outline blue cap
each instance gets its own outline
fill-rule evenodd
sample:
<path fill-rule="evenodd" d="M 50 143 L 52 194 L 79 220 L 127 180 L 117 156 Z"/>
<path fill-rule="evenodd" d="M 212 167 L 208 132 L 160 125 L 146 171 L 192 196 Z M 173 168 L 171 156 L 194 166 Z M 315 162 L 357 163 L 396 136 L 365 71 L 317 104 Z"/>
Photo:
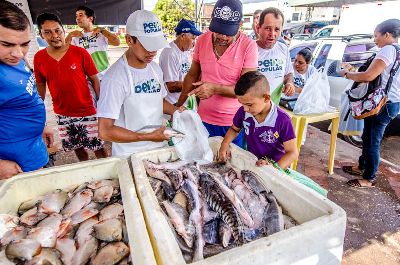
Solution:
<path fill-rule="evenodd" d="M 175 29 L 175 31 L 177 34 L 178 35 L 184 33 L 190 33 L 196 36 L 198 36 L 202 34 L 196 27 L 194 22 L 184 19 L 182 19 L 178 24 Z"/>
<path fill-rule="evenodd" d="M 243 14 L 242 3 L 238 0 L 219 0 L 215 5 L 213 10 L 211 22 L 209 27 L 210 31 L 228 36 L 235 36 L 239 29 Z"/>

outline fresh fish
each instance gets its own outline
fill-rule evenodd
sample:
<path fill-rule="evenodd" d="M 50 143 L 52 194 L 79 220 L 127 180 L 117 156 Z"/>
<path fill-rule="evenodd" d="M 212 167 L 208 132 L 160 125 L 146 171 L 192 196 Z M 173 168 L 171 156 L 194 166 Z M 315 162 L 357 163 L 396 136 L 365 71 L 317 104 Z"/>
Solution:
<path fill-rule="evenodd" d="M 109 205 L 104 208 L 100 211 L 99 217 L 99 221 L 103 221 L 103 220 L 116 218 L 122 215 L 123 215 L 123 213 L 124 209 L 122 205 L 118 203 L 114 203 L 114 204 Z"/>
<path fill-rule="evenodd" d="M 40 254 L 42 248 L 39 242 L 35 240 L 31 239 L 21 239 L 21 240 L 10 242 L 12 243 L 8 244 L 5 250 L 7 258 L 11 260 L 16 259 L 24 261 L 26 260 L 30 260 L 35 256 L 39 254 Z"/>
<path fill-rule="evenodd" d="M 202 211 L 204 222 L 205 223 L 207 223 L 213 220 L 219 216 L 215 211 L 211 210 L 206 201 L 202 200 Z"/>
<path fill-rule="evenodd" d="M 173 202 L 178 204 L 185 209 L 187 209 L 188 205 L 187 197 L 185 195 L 183 191 L 178 191 L 173 199 Z"/>
<path fill-rule="evenodd" d="M 122 241 L 127 244 L 129 245 L 129 237 L 127 229 L 125 220 L 121 220 L 122 228 Z"/>
<path fill-rule="evenodd" d="M 93 233 L 93 226 L 98 223 L 98 218 L 95 216 L 81 223 L 76 233 L 75 238 L 78 247 L 82 245 L 93 236 L 90 235 Z"/>
<path fill-rule="evenodd" d="M 25 212 L 20 218 L 20 222 L 28 226 L 33 226 L 35 225 L 42 220 L 47 217 L 47 214 L 39 212 L 36 206 L 33 208 Z"/>
<path fill-rule="evenodd" d="M 28 262 L 24 264 L 26 265 L 63 265 L 63 264 L 60 258 L 61 254 L 58 250 L 49 248 L 42 248 L 40 254 L 36 256 L 31 260 Z"/>
<path fill-rule="evenodd" d="M 143 164 L 148 175 L 151 177 L 162 181 L 165 182 L 170 185 L 172 184 L 170 179 L 168 177 L 160 168 L 156 167 L 157 165 L 149 161 L 145 160 L 143 160 Z"/>
<path fill-rule="evenodd" d="M 218 237 L 219 229 L 219 219 L 215 219 L 205 224 L 203 228 L 203 237 L 206 243 L 211 244 L 217 244 L 219 241 L 219 235 Z"/>
<path fill-rule="evenodd" d="M 181 171 L 174 169 L 167 169 L 163 171 L 168 178 L 169 178 L 174 189 L 177 190 L 180 188 L 183 182 L 183 176 Z"/>
<path fill-rule="evenodd" d="M 9 230 L 18 226 L 20 219 L 18 216 L 16 216 L 8 214 L 0 214 L 0 238 L 2 238 L 5 233 Z"/>
<path fill-rule="evenodd" d="M 57 234 L 59 232 L 61 223 L 63 218 L 62 215 L 61 215 L 57 213 L 54 213 L 44 219 L 40 222 L 38 223 L 37 227 L 48 227 L 52 228 Z"/>
<path fill-rule="evenodd" d="M 93 192 L 89 189 L 86 189 L 79 192 L 70 199 L 70 200 L 65 207 L 61 212 L 64 217 L 70 217 L 75 213 L 82 209 L 83 208 L 91 202 L 93 196 Z"/>
<path fill-rule="evenodd" d="M 52 248 L 55 246 L 57 237 L 55 232 L 52 228 L 48 227 L 35 227 L 37 228 L 32 228 L 29 232 L 26 238 L 35 240 L 41 244 L 41 246 L 45 248 L 45 247 Z"/>
<path fill-rule="evenodd" d="M 73 265 L 83 265 L 87 263 L 91 258 L 95 256 L 99 245 L 97 238 L 91 237 L 80 246 L 73 257 L 72 262 Z"/>
<path fill-rule="evenodd" d="M 15 265 L 15 263 L 10 261 L 7 257 L 5 251 L 6 250 L 2 250 L 1 252 L 0 250 L 0 264 L 3 265 Z"/>
<path fill-rule="evenodd" d="M 96 209 L 89 208 L 85 208 L 81 210 L 72 215 L 71 220 L 72 225 L 75 225 L 80 223 L 98 214 L 100 212 Z"/>
<path fill-rule="evenodd" d="M 175 239 L 177 240 L 178 245 L 181 250 L 183 254 L 187 254 L 190 255 L 190 260 L 191 262 L 191 257 L 193 252 L 191 248 L 190 249 L 180 235 L 179 236 L 171 223 L 169 218 L 168 218 L 164 212 L 163 213 L 165 218 L 173 234 Z"/>
<path fill-rule="evenodd" d="M 75 242 L 73 239 L 67 238 L 61 238 L 57 240 L 55 248 L 61 253 L 61 259 L 64 264 L 65 265 L 73 265 L 72 262 L 72 260 L 74 256 L 76 253 L 76 249 Z"/>
<path fill-rule="evenodd" d="M 128 258 L 125 258 L 119 262 L 118 265 L 129 265 L 130 263 Z"/>
<path fill-rule="evenodd" d="M 18 227 L 13 228 L 5 233 L 1 239 L 0 242 L 0 246 L 5 246 L 11 242 L 14 241 L 18 240 L 23 239 L 25 238 L 28 232 L 28 229 L 22 226 L 18 226 Z"/>
<path fill-rule="evenodd" d="M 225 185 L 222 182 L 219 177 L 218 177 L 214 174 L 204 174 L 212 178 L 214 181 L 218 186 L 220 191 L 225 195 L 227 199 L 229 199 L 237 211 L 241 218 L 244 224 L 250 227 L 254 227 L 254 222 L 241 201 L 235 194 L 235 192 L 230 189 Z"/>
<path fill-rule="evenodd" d="M 95 237 L 100 240 L 108 242 L 118 241 L 122 240 L 122 225 L 120 220 L 118 219 L 109 219 L 100 222 L 95 225 L 94 226 Z"/>
<path fill-rule="evenodd" d="M 215 162 L 215 163 L 200 165 L 200 169 L 203 171 L 218 173 L 218 174 L 223 175 L 230 171 L 231 170 L 233 166 L 228 162 L 223 163 L 219 162 Z"/>
<path fill-rule="evenodd" d="M 93 200 L 94 202 L 103 203 L 108 203 L 113 195 L 114 188 L 111 186 L 102 186 L 94 191 Z"/>
<path fill-rule="evenodd" d="M 172 201 L 175 196 L 176 193 L 174 189 L 171 185 L 166 182 L 165 183 L 163 180 L 161 185 L 166 196 L 168 200 Z"/>
<path fill-rule="evenodd" d="M 211 177 L 207 174 L 201 174 L 199 184 L 202 192 L 209 207 L 216 212 L 220 214 L 222 220 L 232 229 L 234 238 L 237 243 L 242 243 L 243 241 L 241 233 L 243 226 L 236 210 L 233 205 L 220 190 L 217 185 Z"/>
<path fill-rule="evenodd" d="M 177 204 L 173 202 L 165 201 L 162 203 L 170 219 L 170 221 L 174 227 L 176 231 L 184 240 L 187 245 L 192 249 L 194 237 L 195 231 L 195 227 L 191 224 L 189 222 L 189 215 L 187 211 L 178 204 Z"/>
<path fill-rule="evenodd" d="M 270 192 L 261 184 L 260 180 L 259 182 L 260 177 L 254 173 L 248 170 L 242 170 L 241 173 L 246 183 L 248 183 L 252 190 L 258 195 L 259 195 L 264 192 Z"/>
<path fill-rule="evenodd" d="M 57 233 L 57 238 L 61 238 L 64 237 L 73 231 L 74 228 L 73 227 L 71 218 L 67 218 L 67 219 L 62 220 L 60 224 L 59 229 Z"/>
<path fill-rule="evenodd" d="M 267 208 L 265 209 L 264 213 L 263 226 L 267 228 L 267 234 L 270 235 L 283 230 L 284 228 L 284 222 L 281 208 L 280 207 L 277 202 L 275 197 L 272 192 L 270 192 L 266 194 L 269 204 Z"/>
<path fill-rule="evenodd" d="M 170 169 L 175 170 L 179 169 L 186 166 L 191 163 L 191 162 L 180 160 L 179 160 L 172 162 L 168 162 L 156 164 L 148 160 L 144 160 L 142 161 L 145 166 L 145 167 L 149 167 L 160 170 Z"/>
<path fill-rule="evenodd" d="M 105 186 L 112 186 L 114 188 L 118 188 L 119 190 L 119 180 L 117 179 L 111 179 L 113 180 L 107 179 L 102 180 L 94 181 L 88 184 L 87 187 L 93 189 L 93 190 L 98 189 Z"/>
<path fill-rule="evenodd" d="M 46 195 L 41 198 L 39 206 L 39 211 L 44 213 L 46 214 L 59 213 L 64 206 L 68 198 L 68 193 L 61 190 L 58 190 L 54 192 Z"/>
<path fill-rule="evenodd" d="M 22 215 L 22 214 L 38 205 L 39 202 L 42 198 L 42 196 L 39 196 L 39 197 L 26 201 L 22 203 L 21 204 L 18 209 L 18 214 Z"/>
<path fill-rule="evenodd" d="M 259 238 L 263 235 L 263 230 L 265 229 L 261 228 L 256 229 L 246 228 L 248 229 L 244 229 L 243 234 L 244 235 L 244 239 L 248 242 L 254 241 L 255 240 Z"/>
<path fill-rule="evenodd" d="M 228 247 L 230 242 L 232 238 L 233 232 L 231 228 L 226 224 L 224 223 L 220 223 L 219 230 L 219 237 L 224 248 Z"/>
<path fill-rule="evenodd" d="M 100 249 L 98 253 L 91 262 L 90 264 L 93 265 L 111 265 L 116 264 L 129 254 L 129 247 L 122 242 L 114 242 L 116 243 L 111 243 Z"/>
<path fill-rule="evenodd" d="M 78 193 L 88 188 L 89 187 L 87 187 L 89 183 L 88 182 L 84 182 L 86 183 L 83 183 L 77 186 L 76 185 L 68 189 L 69 193 L 69 197 L 71 198 Z"/>
<path fill-rule="evenodd" d="M 196 230 L 195 242 L 194 247 L 193 262 L 204 259 L 203 250 L 205 244 L 202 231 L 203 225 L 201 209 L 201 200 L 198 188 L 190 179 L 186 179 L 183 184 L 182 189 L 185 193 L 191 206 L 191 212 L 189 218 L 189 224 L 193 224 Z"/>
<path fill-rule="evenodd" d="M 100 211 L 103 207 L 106 207 L 102 204 L 97 202 L 92 201 L 92 202 L 88 204 L 85 208 L 88 209 L 96 209 Z"/>

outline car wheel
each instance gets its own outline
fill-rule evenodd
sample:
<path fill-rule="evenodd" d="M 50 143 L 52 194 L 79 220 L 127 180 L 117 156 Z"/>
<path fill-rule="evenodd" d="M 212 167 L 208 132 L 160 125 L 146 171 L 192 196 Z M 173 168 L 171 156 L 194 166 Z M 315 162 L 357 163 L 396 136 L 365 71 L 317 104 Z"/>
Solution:
<path fill-rule="evenodd" d="M 359 136 L 343 136 L 343 139 L 347 142 L 357 147 L 362 148 L 362 138 Z"/>

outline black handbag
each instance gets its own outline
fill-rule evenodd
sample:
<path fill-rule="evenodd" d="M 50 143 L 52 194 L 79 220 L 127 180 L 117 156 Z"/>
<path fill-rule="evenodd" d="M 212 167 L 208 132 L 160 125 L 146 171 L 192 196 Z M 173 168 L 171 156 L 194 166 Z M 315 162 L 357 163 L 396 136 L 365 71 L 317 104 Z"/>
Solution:
<path fill-rule="evenodd" d="M 281 106 L 288 110 L 293 111 L 295 105 L 297 101 L 297 98 L 289 99 L 285 99 L 281 98 L 279 104 Z"/>

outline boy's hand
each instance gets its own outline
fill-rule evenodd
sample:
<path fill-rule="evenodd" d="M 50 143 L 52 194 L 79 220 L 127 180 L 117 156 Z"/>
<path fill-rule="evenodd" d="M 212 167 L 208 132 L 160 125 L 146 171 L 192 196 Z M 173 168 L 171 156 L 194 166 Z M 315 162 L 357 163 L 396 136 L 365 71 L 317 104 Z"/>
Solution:
<path fill-rule="evenodd" d="M 271 164 L 269 162 L 263 159 L 260 159 L 256 162 L 256 166 L 260 167 L 265 166 Z"/>
<path fill-rule="evenodd" d="M 218 162 L 225 162 L 231 157 L 231 153 L 230 150 L 229 145 L 227 145 L 221 144 L 221 146 L 218 152 Z"/>

